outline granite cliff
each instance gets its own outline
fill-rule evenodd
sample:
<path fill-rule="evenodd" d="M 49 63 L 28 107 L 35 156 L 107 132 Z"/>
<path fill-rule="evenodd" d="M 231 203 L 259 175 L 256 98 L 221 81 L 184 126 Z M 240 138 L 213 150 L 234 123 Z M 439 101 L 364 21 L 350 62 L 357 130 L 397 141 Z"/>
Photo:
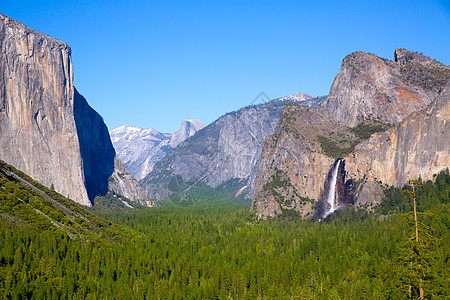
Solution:
<path fill-rule="evenodd" d="M 425 181 L 433 179 L 433 175 L 439 173 L 442 169 L 450 168 L 450 79 L 439 96 L 424 110 L 414 113 L 397 125 L 384 132 L 374 134 L 367 140 L 358 145 L 345 159 L 346 164 L 345 177 L 361 183 L 356 192 L 358 206 L 374 205 L 382 199 L 382 185 L 402 186 L 407 180 L 420 178 Z"/>
<path fill-rule="evenodd" d="M 288 103 L 284 108 L 274 133 L 264 140 L 261 162 L 256 180 L 254 196 L 252 203 L 252 208 L 260 218 L 268 216 L 272 217 L 283 213 L 284 210 L 293 210 L 298 212 L 302 217 L 307 218 L 313 217 L 317 209 L 317 201 L 322 195 L 324 191 L 324 185 L 328 179 L 330 170 L 338 156 L 350 150 L 358 140 L 356 134 L 339 122 L 328 117 L 316 109 Z"/>
<path fill-rule="evenodd" d="M 152 207 L 156 204 L 148 196 L 147 194 L 142 188 L 134 177 L 126 171 L 124 166 L 119 157 L 115 155 L 114 160 L 114 171 L 112 175 L 108 178 L 108 190 L 112 191 L 142 205 Z"/>
<path fill-rule="evenodd" d="M 211 188 L 215 188 L 234 179 L 239 179 L 239 184 L 230 191 L 236 193 L 241 189 L 245 190 L 252 185 L 256 172 L 255 166 L 258 166 L 262 142 L 265 136 L 271 133 L 276 124 L 282 106 L 276 105 L 264 105 L 251 107 L 232 113 L 227 114 L 201 130 L 168 152 L 164 158 L 157 162 L 152 172 L 145 177 L 140 183 L 153 199 L 164 199 L 184 191 L 195 185 L 203 184 Z M 245 195 L 251 193 L 249 188 Z"/>
<path fill-rule="evenodd" d="M 74 115 L 83 163 L 83 170 L 85 178 L 85 184 L 88 195 L 91 201 L 98 195 L 104 195 L 110 190 L 116 193 L 124 196 L 131 200 L 144 205 L 152 206 L 152 203 L 135 178 L 126 171 L 120 159 L 116 154 L 113 146 L 110 137 L 107 127 L 102 118 L 95 110 L 90 107 L 84 97 L 75 90 Z"/>
<path fill-rule="evenodd" d="M 108 190 L 108 177 L 114 173 L 114 161 L 115 153 L 111 143 L 107 129 L 100 115 L 93 110 L 76 90 L 73 81 L 73 71 L 70 46 L 62 42 L 37 32 L 0 13 L 0 159 L 23 171 L 47 186 L 53 186 L 56 191 L 84 205 L 91 205 L 94 197 Z M 147 199 L 142 189 L 138 197 L 131 200 Z"/>
<path fill-rule="evenodd" d="M 356 52 L 345 57 L 342 63 L 340 72 L 336 77 L 330 89 L 328 98 L 322 105 L 322 112 L 340 121 L 347 126 L 354 127 L 365 119 L 375 119 L 384 123 L 397 124 L 413 112 L 426 108 L 436 97 L 441 91 L 446 82 L 450 77 L 450 67 L 440 63 L 426 56 L 402 49 L 396 49 L 394 55 L 395 61 L 386 60 L 370 53 Z"/>

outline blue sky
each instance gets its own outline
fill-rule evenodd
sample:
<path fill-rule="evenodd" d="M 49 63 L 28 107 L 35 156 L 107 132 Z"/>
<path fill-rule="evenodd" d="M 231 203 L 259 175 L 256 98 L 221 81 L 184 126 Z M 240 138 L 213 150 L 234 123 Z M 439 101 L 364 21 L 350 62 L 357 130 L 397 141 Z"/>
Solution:
<path fill-rule="evenodd" d="M 404 48 L 430 56 L 446 64 L 450 65 L 450 1 L 194 1 L 64 1 L 28 1 L 0 0 L 0 11 L 34 29 L 71 44 L 75 83 L 78 90 L 104 118 L 110 130 L 126 124 L 147 128 L 152 127 L 165 133 L 178 130 L 182 119 L 198 119 L 208 124 L 225 113 L 247 105 L 262 91 L 272 99 L 303 91 L 313 96 L 326 95 L 345 55 L 358 50 L 393 59 L 394 48 Z"/>

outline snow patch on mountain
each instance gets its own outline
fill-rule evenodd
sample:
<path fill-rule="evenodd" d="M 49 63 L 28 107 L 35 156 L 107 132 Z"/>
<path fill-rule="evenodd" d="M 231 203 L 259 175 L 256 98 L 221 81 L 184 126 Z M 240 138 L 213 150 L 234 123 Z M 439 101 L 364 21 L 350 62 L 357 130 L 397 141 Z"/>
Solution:
<path fill-rule="evenodd" d="M 168 133 L 161 133 L 152 128 L 140 128 L 129 125 L 122 126 L 115 129 L 110 132 L 111 140 L 118 156 L 122 161 L 128 171 L 139 180 L 143 178 L 151 172 L 156 162 L 163 158 L 167 152 L 189 137 L 193 135 L 199 130 L 207 125 L 198 120 L 183 120 L 180 129 L 172 134 Z"/>

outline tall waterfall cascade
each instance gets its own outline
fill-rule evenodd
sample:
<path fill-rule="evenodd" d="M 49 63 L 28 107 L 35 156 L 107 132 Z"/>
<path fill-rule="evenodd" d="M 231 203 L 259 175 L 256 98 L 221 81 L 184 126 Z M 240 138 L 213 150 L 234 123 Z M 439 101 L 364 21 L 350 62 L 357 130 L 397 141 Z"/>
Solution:
<path fill-rule="evenodd" d="M 337 183 L 337 177 L 341 160 L 339 160 L 341 159 L 337 160 L 332 171 L 332 177 L 329 184 L 328 193 L 326 201 L 326 209 L 323 215 L 323 218 L 325 218 L 336 211 L 339 207 L 338 202 L 339 201 L 336 187 Z"/>

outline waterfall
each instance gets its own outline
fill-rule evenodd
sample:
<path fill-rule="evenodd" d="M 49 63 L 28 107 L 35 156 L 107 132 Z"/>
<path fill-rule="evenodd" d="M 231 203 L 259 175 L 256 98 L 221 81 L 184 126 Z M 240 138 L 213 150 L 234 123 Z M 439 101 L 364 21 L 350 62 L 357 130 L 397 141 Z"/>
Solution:
<path fill-rule="evenodd" d="M 325 218 L 329 215 L 336 211 L 339 208 L 338 203 L 338 194 L 336 188 L 337 181 L 337 177 L 341 160 L 340 159 L 335 163 L 334 168 L 332 171 L 332 177 L 329 184 L 328 193 L 326 200 L 327 208 L 323 216 L 323 218 Z"/>

